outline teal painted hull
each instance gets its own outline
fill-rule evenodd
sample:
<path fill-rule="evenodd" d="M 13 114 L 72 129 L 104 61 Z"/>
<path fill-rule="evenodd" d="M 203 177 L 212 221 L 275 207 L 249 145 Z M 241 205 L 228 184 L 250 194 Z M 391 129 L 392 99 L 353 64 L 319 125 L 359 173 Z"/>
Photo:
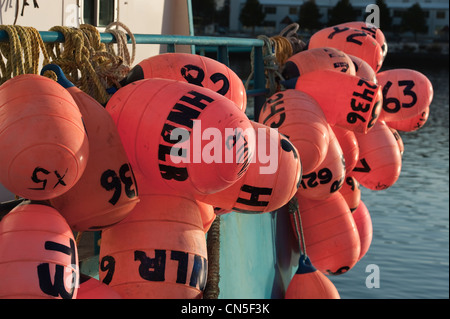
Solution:
<path fill-rule="evenodd" d="M 299 255 L 298 244 L 292 232 L 287 210 L 283 208 L 275 212 L 260 214 L 250 214 L 232 213 L 221 216 L 220 251 L 220 281 L 219 285 L 220 291 L 219 298 L 224 299 L 233 298 L 278 299 L 284 297 L 284 293 L 297 267 Z"/>

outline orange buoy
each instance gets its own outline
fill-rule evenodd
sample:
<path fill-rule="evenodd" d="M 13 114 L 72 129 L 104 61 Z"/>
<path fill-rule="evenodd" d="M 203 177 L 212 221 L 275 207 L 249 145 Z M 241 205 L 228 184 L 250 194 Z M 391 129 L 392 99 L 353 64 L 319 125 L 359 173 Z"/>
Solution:
<path fill-rule="evenodd" d="M 310 259 L 306 256 L 302 254 L 299 259 L 299 264 L 297 270 L 289 284 L 285 294 L 285 299 L 340 299 L 340 296 L 336 288 L 329 278 L 326 277 L 323 273 L 318 271 L 311 263 Z"/>
<path fill-rule="evenodd" d="M 335 134 L 331 128 L 329 128 L 330 141 L 327 153 L 323 161 L 315 170 L 310 173 L 302 175 L 301 182 L 297 192 L 301 196 L 317 200 L 326 199 L 341 188 L 345 177 L 345 159 L 341 148 Z"/>
<path fill-rule="evenodd" d="M 77 295 L 77 299 L 122 299 L 119 293 L 115 291 L 107 285 L 94 278 L 84 274 L 80 274 L 80 283 Z"/>
<path fill-rule="evenodd" d="M 295 89 L 306 93 L 313 97 L 320 105 L 326 117 L 329 124 L 339 126 L 352 131 L 365 133 L 371 128 L 376 121 L 381 110 L 382 98 L 381 87 L 374 83 L 353 75 L 324 69 L 311 72 L 299 77 L 296 83 Z"/>
<path fill-rule="evenodd" d="M 377 78 L 379 83 L 382 88 L 383 98 L 382 111 L 379 117 L 387 122 L 400 121 L 421 115 L 430 105 L 433 98 L 433 86 L 427 77 L 423 74 L 417 71 L 409 69 L 392 69 L 378 73 Z"/>
<path fill-rule="evenodd" d="M 354 65 L 355 69 L 355 75 L 361 78 L 369 81 L 374 83 L 378 83 L 378 81 L 376 77 L 376 73 L 367 62 L 360 58 L 352 55 L 348 55 L 348 56 L 352 61 Z"/>
<path fill-rule="evenodd" d="M 321 69 L 329 69 L 350 74 L 355 75 L 355 68 L 350 58 L 343 52 L 335 48 L 318 47 L 296 53 L 289 58 L 284 65 L 282 72 L 282 74 L 285 80 L 293 79 L 313 71 Z"/>
<path fill-rule="evenodd" d="M 338 275 L 346 272 L 352 268 L 356 263 L 360 254 L 360 243 L 359 234 L 349 208 L 343 196 L 337 191 L 328 198 L 324 200 L 313 200 L 297 195 L 304 237 L 304 241 L 307 253 L 313 265 L 320 271 L 326 274 Z"/>
<path fill-rule="evenodd" d="M 360 202 L 361 196 L 361 191 L 359 182 L 352 176 L 346 176 L 345 181 L 339 191 L 346 201 L 346 202 L 349 207 L 351 212 L 354 212 L 357 208 Z"/>
<path fill-rule="evenodd" d="M 356 210 L 352 214 L 354 220 L 357 227 L 361 245 L 360 255 L 358 259 L 359 261 L 366 254 L 369 249 L 372 242 L 373 234 L 373 227 L 371 217 L 368 209 L 364 202 L 361 200 Z"/>
<path fill-rule="evenodd" d="M 247 129 L 252 130 L 252 126 L 245 113 L 237 108 L 233 102 L 212 90 L 174 80 L 152 78 L 130 83 L 117 91 L 108 102 L 106 107 L 116 124 L 131 165 L 135 173 L 140 172 L 159 194 L 171 194 L 175 191 L 182 195 L 191 194 L 208 194 L 224 189 L 239 179 L 246 171 L 254 146 L 245 139 Z"/>
<path fill-rule="evenodd" d="M 61 86 L 49 78 L 33 74 L 23 74 L 6 81 L 0 88 L 0 148 L 2 152 L 0 159 L 0 181 L 10 192 L 28 199 L 37 200 L 46 200 L 60 195 L 68 191 L 81 177 L 86 167 L 89 154 L 89 146 L 88 139 L 83 125 L 82 116 L 75 102 L 69 93 Z"/>
<path fill-rule="evenodd" d="M 258 122 L 276 129 L 290 140 L 299 152 L 301 159 L 303 174 L 309 173 L 315 169 L 324 159 L 328 149 L 329 141 L 328 124 L 324 114 L 319 104 L 310 96 L 306 93 L 291 89 L 276 93 L 267 100 L 261 109 Z"/>
<path fill-rule="evenodd" d="M 146 78 L 166 78 L 189 83 L 210 89 L 230 99 L 244 112 L 246 108 L 247 99 L 245 87 L 242 81 L 236 73 L 224 64 L 211 58 L 194 54 L 182 53 L 164 53 L 143 60 L 132 69 L 122 84 L 128 84 L 132 82 Z"/>
<path fill-rule="evenodd" d="M 112 225 L 123 219 L 132 209 L 138 201 L 136 184 L 134 176 L 115 124 L 108 112 L 94 99 L 76 87 L 66 79 L 60 67 L 54 64 L 44 66 L 41 73 L 50 70 L 54 71 L 58 77 L 58 81 L 70 94 L 78 106 L 83 117 L 83 121 L 89 138 L 89 158 L 84 173 L 77 183 L 68 191 L 61 195 L 50 200 L 51 205 L 59 211 L 67 221 L 74 231 L 99 230 Z"/>
<path fill-rule="evenodd" d="M 419 129 L 424 126 L 427 121 L 429 116 L 429 112 L 430 108 L 426 107 L 421 113 L 417 115 L 407 119 L 395 121 L 386 121 L 386 123 L 389 127 L 397 130 L 398 131 L 410 132 L 415 131 Z"/>
<path fill-rule="evenodd" d="M 396 140 L 399 147 L 400 152 L 401 156 L 403 156 L 404 150 L 404 144 L 402 139 L 398 131 L 395 129 L 388 126 L 393 135 Z"/>
<path fill-rule="evenodd" d="M 331 127 L 341 147 L 345 161 L 345 168 L 346 174 L 350 173 L 353 169 L 357 162 L 359 157 L 359 148 L 356 137 L 354 132 L 347 130 L 337 126 L 331 126 Z"/>
<path fill-rule="evenodd" d="M 386 189 L 393 185 L 398 179 L 400 175 L 402 163 L 400 149 L 394 136 L 384 121 L 378 121 L 372 129 L 366 134 L 355 133 L 360 149 L 359 159 L 357 164 L 352 171 L 351 175 L 355 177 L 361 185 L 372 190 L 381 190 Z"/>
<path fill-rule="evenodd" d="M 372 68 L 375 72 L 379 71 L 382 65 L 384 57 L 383 56 L 383 51 L 379 43 L 370 35 L 364 31 L 346 26 L 332 26 L 320 30 L 312 35 L 309 41 L 308 48 L 311 49 L 321 47 L 332 47 L 340 50 L 348 54 L 356 56 L 366 61 Z"/>
<path fill-rule="evenodd" d="M 199 206 L 201 217 L 202 219 L 204 232 L 207 233 L 209 229 L 214 221 L 216 217 L 216 214 L 212 205 L 198 201 L 196 201 L 198 206 Z"/>
<path fill-rule="evenodd" d="M 207 254 L 205 234 L 198 204 L 193 200 L 178 196 L 170 195 L 154 195 L 140 194 L 140 201 L 129 215 L 121 222 L 102 231 L 102 240 L 100 250 L 99 279 L 116 291 L 125 299 L 190 299 L 201 298 L 206 284 L 207 268 Z"/>
<path fill-rule="evenodd" d="M 382 50 L 383 54 L 383 60 L 384 60 L 387 54 L 388 50 L 388 45 L 384 34 L 381 30 L 381 29 L 372 24 L 361 21 L 353 21 L 351 22 L 346 22 L 341 24 L 335 25 L 338 27 L 348 27 L 360 30 L 365 32 L 372 36 L 378 43 L 380 46 Z"/>
<path fill-rule="evenodd" d="M 31 204 L 27 202 L 15 207 L 0 222 L 0 299 L 75 299 L 77 295 L 79 276 L 77 247 L 71 229 L 63 217 L 52 207 L 40 204 Z"/>
<path fill-rule="evenodd" d="M 197 199 L 203 202 L 208 203 L 216 207 L 223 213 L 231 211 L 250 213 L 258 213 L 271 212 L 280 208 L 286 204 L 294 195 L 297 191 L 301 176 L 301 160 L 295 146 L 285 137 L 274 129 L 260 123 L 251 121 L 255 131 L 255 144 L 256 146 L 255 155 L 250 163 L 246 172 L 242 178 L 224 190 L 214 193 L 202 196 L 197 196 Z"/>

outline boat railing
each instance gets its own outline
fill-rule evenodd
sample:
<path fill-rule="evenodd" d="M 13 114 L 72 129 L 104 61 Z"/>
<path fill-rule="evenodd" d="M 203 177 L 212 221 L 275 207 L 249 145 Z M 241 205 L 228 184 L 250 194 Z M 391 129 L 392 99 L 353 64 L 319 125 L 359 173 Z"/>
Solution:
<path fill-rule="evenodd" d="M 264 70 L 263 51 L 264 41 L 259 39 L 227 37 L 197 36 L 169 35 L 145 34 L 133 34 L 134 38 L 136 44 L 152 44 L 167 45 L 167 52 L 176 52 L 176 45 L 191 45 L 191 53 L 195 53 L 195 46 L 208 47 L 208 51 L 215 50 L 217 54 L 217 61 L 229 66 L 229 56 L 230 48 L 240 48 L 252 51 L 252 61 L 251 65 L 253 77 L 251 89 L 247 89 L 247 96 L 254 98 L 254 109 L 253 114 L 249 114 L 249 117 L 256 118 L 260 108 L 265 101 L 265 93 L 266 95 Z M 44 43 L 62 43 L 65 41 L 63 33 L 55 31 L 38 31 Z M 100 33 L 101 42 L 106 44 L 111 43 L 116 43 L 117 41 L 113 33 Z M 0 30 L 0 42 L 8 41 L 8 33 L 4 30 Z M 127 35 L 128 43 L 132 43 L 131 35 Z"/>

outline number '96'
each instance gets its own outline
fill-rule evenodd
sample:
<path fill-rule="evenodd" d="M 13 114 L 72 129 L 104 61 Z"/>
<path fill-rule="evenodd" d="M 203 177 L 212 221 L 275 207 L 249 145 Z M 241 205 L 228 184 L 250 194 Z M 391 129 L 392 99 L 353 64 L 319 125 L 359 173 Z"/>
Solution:
<path fill-rule="evenodd" d="M 130 166 L 126 163 L 120 167 L 118 175 L 114 170 L 109 169 L 103 172 L 100 179 L 101 186 L 108 191 L 114 191 L 112 196 L 109 201 L 114 206 L 119 200 L 121 196 L 122 192 L 122 182 L 124 185 L 125 193 L 128 198 L 132 198 L 138 195 L 136 189 L 131 189 L 134 183 L 134 179 L 132 171 Z M 127 175 L 128 171 L 131 174 Z"/>

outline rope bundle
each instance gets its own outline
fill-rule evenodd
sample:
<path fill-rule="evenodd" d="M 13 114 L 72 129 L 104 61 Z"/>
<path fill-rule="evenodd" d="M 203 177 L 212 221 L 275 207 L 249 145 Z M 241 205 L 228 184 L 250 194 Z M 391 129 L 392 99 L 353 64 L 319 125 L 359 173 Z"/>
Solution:
<path fill-rule="evenodd" d="M 136 43 L 134 37 L 128 28 L 119 22 L 114 22 L 108 26 L 106 31 L 112 33 L 117 39 L 118 52 L 116 54 L 113 44 L 106 45 L 101 42 L 100 34 L 94 26 L 83 24 L 78 28 L 59 26 L 52 27 L 49 31 L 61 32 L 64 37 L 64 43 L 48 43 L 44 44 L 38 31 L 31 27 L 1 25 L 0 30 L 6 30 L 10 41 L 0 43 L 0 69 L 1 73 L 0 84 L 17 75 L 30 73 L 38 74 L 39 68 L 40 51 L 43 55 L 43 64 L 53 63 L 60 66 L 68 79 L 83 91 L 88 94 L 102 104 L 106 103 L 110 96 L 106 89 L 112 86 L 120 87 L 119 81 L 125 77 L 129 71 L 134 60 Z M 120 26 L 126 30 L 132 40 L 133 50 L 131 57 L 128 51 L 126 34 L 117 28 Z M 44 75 L 56 79 L 54 74 L 50 71 Z M 116 25 L 115 31 L 111 28 Z"/>
<path fill-rule="evenodd" d="M 19 74 L 37 74 L 39 65 L 40 52 L 42 51 L 44 59 L 44 63 L 49 63 L 49 57 L 43 42 L 38 31 L 31 27 L 0 25 L 0 30 L 4 30 L 8 34 L 9 42 L 0 42 L 0 76 L 0 84 L 3 84 L 7 80 Z"/>
<path fill-rule="evenodd" d="M 285 79 L 281 76 L 281 71 L 287 61 L 292 55 L 306 49 L 306 44 L 300 39 L 296 33 L 299 27 L 298 23 L 295 23 L 288 26 L 279 33 L 281 34 L 271 37 L 263 35 L 258 36 L 258 39 L 264 40 L 263 53 L 263 57 L 266 80 L 266 86 L 269 90 L 268 95 L 270 96 L 277 92 L 281 89 L 279 82 Z M 254 75 L 253 70 L 247 79 L 245 86 L 248 89 L 250 81 Z M 253 47 L 251 54 L 252 71 L 253 69 L 254 59 L 254 49 Z"/>

